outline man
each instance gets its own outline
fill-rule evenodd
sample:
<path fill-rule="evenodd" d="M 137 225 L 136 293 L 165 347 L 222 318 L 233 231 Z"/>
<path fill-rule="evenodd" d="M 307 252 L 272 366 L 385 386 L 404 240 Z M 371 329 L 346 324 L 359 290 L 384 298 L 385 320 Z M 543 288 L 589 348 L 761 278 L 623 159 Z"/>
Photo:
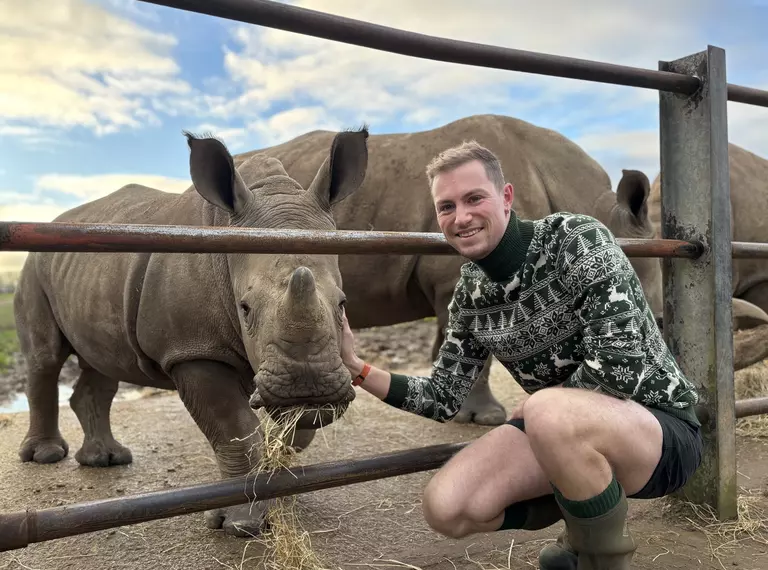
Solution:
<path fill-rule="evenodd" d="M 540 552 L 541 569 L 628 569 L 637 545 L 626 529 L 627 498 L 652 498 L 666 495 L 683 486 L 700 464 L 702 443 L 694 408 L 699 396 L 674 361 L 647 306 L 637 275 L 610 231 L 591 216 L 557 213 L 535 221 L 519 219 L 512 209 L 514 187 L 505 181 L 497 156 L 473 141 L 444 151 L 429 164 L 427 173 L 439 225 L 448 242 L 466 259 L 451 302 L 445 339 L 429 378 L 394 374 L 369 366 L 355 354 L 353 336 L 345 317 L 342 353 L 354 383 L 392 406 L 445 423 L 460 410 L 488 355 L 492 353 L 513 375 L 529 396 L 512 412 L 511 419 L 458 452 L 431 480 L 424 491 L 423 510 L 427 523 L 438 532 L 454 538 L 495 530 L 545 528 L 564 518 L 566 526 L 556 542 Z"/>

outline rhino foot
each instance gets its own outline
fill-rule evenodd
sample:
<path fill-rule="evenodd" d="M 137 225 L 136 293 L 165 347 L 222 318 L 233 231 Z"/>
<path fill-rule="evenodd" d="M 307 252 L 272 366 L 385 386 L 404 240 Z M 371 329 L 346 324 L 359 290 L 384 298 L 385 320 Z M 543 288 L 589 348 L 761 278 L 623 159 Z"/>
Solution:
<path fill-rule="evenodd" d="M 114 440 L 109 443 L 92 440 L 86 441 L 76 454 L 75 458 L 81 465 L 95 467 L 105 467 L 117 465 L 124 465 L 132 463 L 132 455 L 131 451 Z"/>
<path fill-rule="evenodd" d="M 22 443 L 20 447 L 19 455 L 22 462 L 27 462 L 32 461 L 43 464 L 54 463 L 62 460 L 67 455 L 69 450 L 67 442 L 59 435 L 51 438 L 33 437 L 27 436 Z"/>
<path fill-rule="evenodd" d="M 254 538 L 270 528 L 267 518 L 268 509 L 276 504 L 274 500 L 258 501 L 251 504 L 239 505 L 221 509 L 210 510 L 205 512 L 205 524 L 208 529 L 223 529 L 227 535 L 244 538 Z"/>
<path fill-rule="evenodd" d="M 497 401 L 492 395 L 488 394 L 481 397 L 474 397 L 471 393 L 470 396 L 464 403 L 453 421 L 457 423 L 467 423 L 472 422 L 481 425 L 502 425 L 506 420 L 506 411 L 502 404 Z"/>

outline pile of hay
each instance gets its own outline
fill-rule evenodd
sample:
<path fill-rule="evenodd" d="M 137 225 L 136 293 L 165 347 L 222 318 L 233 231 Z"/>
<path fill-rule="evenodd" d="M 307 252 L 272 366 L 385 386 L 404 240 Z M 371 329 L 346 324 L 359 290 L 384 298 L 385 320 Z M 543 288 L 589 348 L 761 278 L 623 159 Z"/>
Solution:
<path fill-rule="evenodd" d="M 737 400 L 768 396 L 768 361 L 762 361 L 734 373 L 734 381 L 735 396 Z M 768 414 L 737 419 L 736 425 L 736 433 L 738 436 L 768 438 Z"/>
<path fill-rule="evenodd" d="M 266 570 L 330 570 L 312 549 L 310 534 L 302 526 L 296 512 L 296 495 L 273 499 L 266 516 L 267 529 L 254 540 L 264 545 L 264 555 L 259 558 Z M 260 430 L 263 438 L 256 451 L 261 454 L 260 459 L 250 474 L 257 474 L 278 469 L 290 469 L 297 451 L 291 446 L 296 425 L 307 409 L 303 406 L 297 406 L 273 414 L 263 413 L 260 418 Z M 343 414 L 344 410 L 333 406 L 332 410 L 334 422 Z M 330 406 L 321 409 L 329 410 Z"/>
<path fill-rule="evenodd" d="M 717 560 L 718 564 L 725 569 L 723 561 L 747 540 L 768 547 L 768 509 L 764 490 L 756 489 L 750 490 L 742 488 L 737 498 L 737 510 L 738 518 L 730 521 L 719 521 L 713 508 L 708 505 L 700 505 L 674 497 L 668 497 L 663 509 L 663 517 L 686 523 L 700 532 L 707 538 L 712 558 Z"/>

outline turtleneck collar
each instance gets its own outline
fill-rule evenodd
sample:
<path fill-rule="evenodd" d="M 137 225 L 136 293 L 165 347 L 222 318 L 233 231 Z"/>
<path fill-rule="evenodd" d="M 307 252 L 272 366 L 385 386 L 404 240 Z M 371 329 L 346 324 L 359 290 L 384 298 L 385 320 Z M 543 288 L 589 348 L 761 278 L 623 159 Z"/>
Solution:
<path fill-rule="evenodd" d="M 533 221 L 519 219 L 513 209 L 506 229 L 500 241 L 493 251 L 484 258 L 474 261 L 493 281 L 500 282 L 511 279 L 523 264 L 529 246 L 533 236 L 534 226 Z"/>

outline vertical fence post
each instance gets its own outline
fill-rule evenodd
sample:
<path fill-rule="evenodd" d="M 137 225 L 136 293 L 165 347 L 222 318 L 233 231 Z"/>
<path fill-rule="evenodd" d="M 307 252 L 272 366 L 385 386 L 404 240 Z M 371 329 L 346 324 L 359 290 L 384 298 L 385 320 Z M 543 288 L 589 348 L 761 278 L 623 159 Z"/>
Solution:
<path fill-rule="evenodd" d="M 698 76 L 702 82 L 701 90 L 690 97 L 660 91 L 660 128 L 662 191 L 662 237 L 699 241 L 704 247 L 703 255 L 695 260 L 665 258 L 662 263 L 664 275 L 664 336 L 684 374 L 700 388 L 699 414 L 703 425 L 704 455 L 701 466 L 690 482 L 680 493 L 692 502 L 711 506 L 721 521 L 737 517 L 734 375 L 733 370 L 731 212 L 728 152 L 726 59 L 724 49 L 709 46 L 706 51 L 669 62 L 659 62 L 659 70 Z"/>

